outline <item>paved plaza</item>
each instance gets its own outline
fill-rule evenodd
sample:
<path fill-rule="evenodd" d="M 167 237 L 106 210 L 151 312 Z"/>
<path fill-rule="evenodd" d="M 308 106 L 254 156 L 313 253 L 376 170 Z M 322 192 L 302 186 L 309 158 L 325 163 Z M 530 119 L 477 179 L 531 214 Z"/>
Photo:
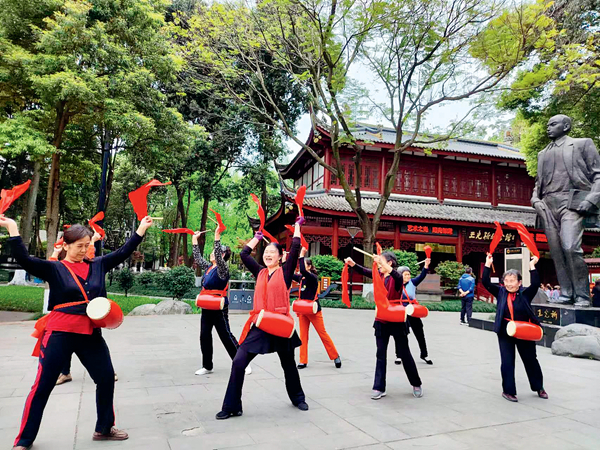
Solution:
<path fill-rule="evenodd" d="M 553 356 L 549 349 L 537 347 L 550 400 L 542 400 L 529 390 L 522 364 L 517 362 L 518 405 L 501 399 L 500 362 L 495 333 L 459 326 L 459 313 L 433 313 L 424 321 L 433 367 L 418 361 L 425 397 L 416 400 L 402 368 L 393 364 L 393 344 L 389 350 L 387 397 L 375 402 L 370 398 L 375 362 L 375 345 L 372 326 L 373 311 L 325 309 L 326 326 L 341 355 L 344 367 L 335 370 L 313 329 L 311 336 L 308 368 L 300 372 L 310 411 L 302 412 L 292 406 L 287 398 L 277 354 L 260 356 L 252 362 L 253 373 L 246 377 L 244 388 L 244 416 L 223 421 L 214 418 L 222 403 L 231 363 L 215 333 L 215 372 L 202 378 L 193 374 L 199 367 L 199 315 L 128 317 L 119 329 L 105 332 L 118 376 L 115 399 L 117 425 L 130 433 L 128 442 L 92 442 L 95 419 L 95 387 L 76 357 L 73 366 L 74 381 L 56 388 L 50 398 L 34 450 L 97 449 L 142 450 L 262 449 L 311 450 L 344 448 L 378 450 L 389 449 L 562 449 L 600 449 L 600 362 Z M 10 449 L 18 428 L 25 398 L 35 378 L 37 363 L 30 355 L 35 342 L 30 336 L 34 322 L 0 323 L 0 449 Z M 238 336 L 247 315 L 232 314 L 231 326 Z M 415 339 L 409 336 L 413 355 L 419 356 Z"/>

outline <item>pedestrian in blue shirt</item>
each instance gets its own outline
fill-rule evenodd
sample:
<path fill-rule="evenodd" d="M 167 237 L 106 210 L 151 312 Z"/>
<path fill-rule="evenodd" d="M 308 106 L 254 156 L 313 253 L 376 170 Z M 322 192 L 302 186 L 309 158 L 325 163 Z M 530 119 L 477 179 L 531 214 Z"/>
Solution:
<path fill-rule="evenodd" d="M 471 319 L 475 288 L 475 280 L 472 274 L 472 268 L 466 266 L 464 273 L 459 280 L 457 288 L 459 292 L 459 296 L 461 297 L 461 308 L 460 321 L 461 325 L 468 325 L 468 323 Z M 465 314 L 467 318 L 465 322 Z"/>

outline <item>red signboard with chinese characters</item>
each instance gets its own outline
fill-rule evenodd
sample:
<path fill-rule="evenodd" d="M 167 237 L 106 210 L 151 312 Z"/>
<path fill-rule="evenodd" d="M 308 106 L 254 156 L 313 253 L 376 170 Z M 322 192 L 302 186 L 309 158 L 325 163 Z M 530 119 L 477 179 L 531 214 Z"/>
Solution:
<path fill-rule="evenodd" d="M 548 242 L 547 239 L 546 235 L 541 233 L 536 233 L 535 236 L 535 240 L 536 242 L 540 242 L 544 243 Z"/>
<path fill-rule="evenodd" d="M 447 236 L 456 236 L 457 234 L 455 228 L 446 226 L 428 224 L 424 225 L 416 224 L 401 224 L 401 232 L 406 233 Z"/>
<path fill-rule="evenodd" d="M 468 229 L 466 233 L 466 240 L 473 242 L 491 242 L 495 234 L 494 230 L 488 229 Z M 515 243 L 517 233 L 512 231 L 506 231 L 501 241 L 503 243 Z"/>

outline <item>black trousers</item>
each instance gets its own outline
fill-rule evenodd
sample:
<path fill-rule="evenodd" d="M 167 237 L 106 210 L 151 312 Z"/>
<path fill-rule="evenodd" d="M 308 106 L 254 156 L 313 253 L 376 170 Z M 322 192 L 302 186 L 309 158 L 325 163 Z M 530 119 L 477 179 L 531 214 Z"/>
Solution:
<path fill-rule="evenodd" d="M 401 358 L 406 375 L 409 381 L 412 386 L 421 386 L 421 382 L 416 365 L 409 348 L 407 336 L 404 323 L 380 323 L 376 325 L 375 337 L 377 350 L 376 353 L 376 368 L 373 389 L 383 392 L 386 390 L 387 353 L 390 336 L 393 336 L 395 340 L 397 357 Z"/>
<path fill-rule="evenodd" d="M 71 371 L 71 361 L 72 357 L 71 355 L 68 359 L 68 360 L 63 366 L 62 371 L 61 369 L 61 374 L 65 375 L 69 375 Z"/>
<path fill-rule="evenodd" d="M 407 316 L 407 322 L 409 326 L 412 330 L 417 340 L 420 350 L 420 357 L 424 358 L 428 357 L 428 352 L 423 327 L 423 323 L 421 319 L 410 316 Z M 395 338 L 396 357 L 401 358 L 401 348 L 402 342 Z"/>
<path fill-rule="evenodd" d="M 504 326 L 498 334 L 498 339 L 501 358 L 501 371 L 503 392 L 507 394 L 513 395 L 517 394 L 515 379 L 515 359 L 516 357 L 515 346 L 523 362 L 529 381 L 531 390 L 536 392 L 543 389 L 543 374 L 536 353 L 536 343 L 533 341 L 527 341 L 514 338 L 507 335 Z"/>
<path fill-rule="evenodd" d="M 467 318 L 467 321 L 470 321 L 472 316 L 473 300 L 475 299 L 472 297 L 462 297 L 461 300 L 461 311 L 460 318 L 461 322 L 465 322 L 465 314 Z"/>
<path fill-rule="evenodd" d="M 36 380 L 27 398 L 25 406 L 19 435 L 16 439 L 14 445 L 28 447 L 33 443 L 38 433 L 44 409 L 58 377 L 67 360 L 75 353 L 89 373 L 96 385 L 97 421 L 95 431 L 102 433 L 108 433 L 114 424 L 115 419 L 113 406 L 114 388 L 114 372 L 108 347 L 101 334 L 100 329 L 95 329 L 91 335 L 52 331 L 45 333 L 42 343 Z"/>
<path fill-rule="evenodd" d="M 213 370 L 213 348 L 212 329 L 215 328 L 220 339 L 231 358 L 235 357 L 239 345 L 237 340 L 231 331 L 228 319 L 228 308 L 226 305 L 223 310 L 203 310 L 201 316 L 200 339 L 200 344 L 202 356 L 202 366 L 208 370 Z"/>
<path fill-rule="evenodd" d="M 223 411 L 236 413 L 243 410 L 242 405 L 242 390 L 245 374 L 245 370 L 248 365 L 258 354 L 249 352 L 243 343 L 239 348 L 233 360 L 231 373 L 224 400 L 222 408 Z M 305 401 L 305 395 L 301 386 L 299 374 L 294 357 L 294 349 L 277 351 L 284 373 L 286 390 L 293 405 L 297 406 L 300 403 Z"/>

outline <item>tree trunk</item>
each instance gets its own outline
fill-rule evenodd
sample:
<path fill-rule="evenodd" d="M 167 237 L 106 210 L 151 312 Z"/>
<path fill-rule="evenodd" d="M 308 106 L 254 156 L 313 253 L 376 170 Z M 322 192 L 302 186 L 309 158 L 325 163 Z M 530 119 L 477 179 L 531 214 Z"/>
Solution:
<path fill-rule="evenodd" d="M 204 193 L 204 200 L 202 214 L 201 218 L 200 231 L 206 230 L 206 226 L 208 215 L 208 210 L 211 197 L 211 193 Z M 198 245 L 201 253 L 203 253 L 205 248 L 206 238 L 205 240 L 206 232 L 200 235 L 198 241 Z"/>
<path fill-rule="evenodd" d="M 54 244 L 55 244 L 58 232 L 60 203 L 60 155 L 58 152 L 61 146 L 63 137 L 69 118 L 68 114 L 65 110 L 66 102 L 62 101 L 57 108 L 57 114 L 54 135 L 52 143 L 56 150 L 52 157 L 47 193 L 46 208 L 47 249 L 46 252 L 48 258 L 52 253 Z"/>
<path fill-rule="evenodd" d="M 53 153 L 52 158 L 47 192 L 46 209 L 46 222 L 47 242 L 46 251 L 48 256 L 52 254 L 54 244 L 55 244 L 58 232 L 59 221 L 60 193 L 60 155 L 57 153 Z"/>
<path fill-rule="evenodd" d="M 170 249 L 169 260 L 169 264 L 171 268 L 177 266 L 179 253 L 179 248 L 180 234 L 174 234 Z M 179 219 L 180 215 L 179 214 L 179 208 L 177 208 L 176 218 L 174 224 L 173 228 L 178 228 Z"/>
<path fill-rule="evenodd" d="M 177 195 L 177 206 L 181 220 L 181 227 L 186 229 L 187 225 L 187 217 L 186 212 L 183 201 L 183 198 L 185 194 L 185 188 L 181 188 L 178 184 L 175 187 Z M 182 238 L 184 264 L 190 268 L 191 264 L 188 252 L 187 239 L 188 235 L 183 233 Z"/>
<path fill-rule="evenodd" d="M 34 163 L 34 168 L 33 177 L 27 201 L 26 212 L 22 220 L 23 225 L 22 238 L 26 247 L 29 248 L 32 235 L 33 220 L 39 187 L 41 165 L 40 161 L 36 159 Z"/>

